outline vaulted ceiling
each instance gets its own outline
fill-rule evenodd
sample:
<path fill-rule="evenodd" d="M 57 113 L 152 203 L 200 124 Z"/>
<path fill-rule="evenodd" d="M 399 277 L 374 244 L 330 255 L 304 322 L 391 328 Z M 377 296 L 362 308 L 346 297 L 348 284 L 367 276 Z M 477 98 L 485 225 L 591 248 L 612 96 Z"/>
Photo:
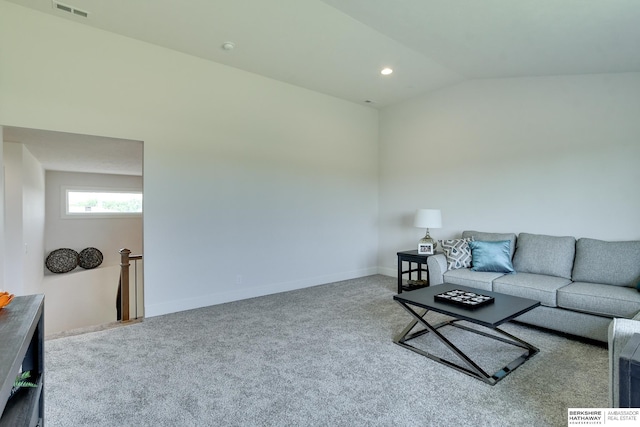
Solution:
<path fill-rule="evenodd" d="M 603 73 L 640 72 L 640 0 L 180 0 L 5 0 L 73 21 L 154 44 L 354 102 L 380 108 L 469 79 Z M 64 152 L 65 141 L 76 157 L 77 168 L 109 170 L 108 153 L 97 151 L 80 157 L 79 140 L 70 134 L 45 134 L 22 129 L 5 129 L 5 138 L 25 143 L 49 169 L 70 168 L 71 158 L 52 160 Z M 100 143 L 113 145 L 115 154 L 125 147 L 134 150 L 124 156 L 141 156 L 142 145 L 123 145 L 122 141 L 106 139 Z M 116 173 L 141 174 L 140 162 L 137 167 L 130 165 Z M 382 76 L 379 71 L 386 66 L 394 69 L 392 75 Z M 48 138 L 58 142 L 55 149 L 45 143 Z M 235 47 L 229 51 L 222 47 L 230 41 Z"/>
<path fill-rule="evenodd" d="M 640 0 L 631 0 L 181 0 L 61 0 L 62 4 L 88 13 L 87 18 L 55 7 L 56 0 L 7 0 L 15 3 L 98 28 L 169 48 L 355 102 L 384 107 L 435 89 L 468 79 L 625 72 L 640 71 Z M 380 76 L 382 67 L 391 67 L 395 71 L 389 76 Z M 222 49 L 224 42 L 233 42 L 234 50 Z"/>

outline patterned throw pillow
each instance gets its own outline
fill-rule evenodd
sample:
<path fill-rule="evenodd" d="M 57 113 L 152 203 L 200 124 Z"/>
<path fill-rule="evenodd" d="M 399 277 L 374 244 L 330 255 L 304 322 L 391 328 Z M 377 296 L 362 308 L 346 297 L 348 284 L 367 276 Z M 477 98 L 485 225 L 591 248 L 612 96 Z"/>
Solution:
<path fill-rule="evenodd" d="M 438 240 L 445 254 L 447 261 L 447 269 L 450 270 L 465 268 L 470 268 L 472 260 L 472 253 L 468 243 L 474 240 L 473 238 L 466 238 L 462 239 Z"/>

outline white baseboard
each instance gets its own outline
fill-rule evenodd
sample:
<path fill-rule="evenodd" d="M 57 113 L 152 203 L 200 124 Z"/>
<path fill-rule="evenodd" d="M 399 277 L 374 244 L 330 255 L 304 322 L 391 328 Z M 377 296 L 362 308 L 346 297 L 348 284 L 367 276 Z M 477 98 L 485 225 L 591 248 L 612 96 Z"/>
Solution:
<path fill-rule="evenodd" d="M 383 267 L 378 267 L 377 270 L 377 274 L 379 274 L 391 277 L 397 277 L 397 269 L 393 268 Z"/>
<path fill-rule="evenodd" d="M 250 287 L 212 294 L 180 299 L 149 305 L 145 305 L 145 313 L 146 317 L 153 317 L 171 313 L 189 310 L 235 301 L 305 288 L 330 283 L 358 278 L 378 274 L 379 268 L 373 267 L 371 268 L 303 279 L 289 282 L 276 283 L 262 286 Z"/>

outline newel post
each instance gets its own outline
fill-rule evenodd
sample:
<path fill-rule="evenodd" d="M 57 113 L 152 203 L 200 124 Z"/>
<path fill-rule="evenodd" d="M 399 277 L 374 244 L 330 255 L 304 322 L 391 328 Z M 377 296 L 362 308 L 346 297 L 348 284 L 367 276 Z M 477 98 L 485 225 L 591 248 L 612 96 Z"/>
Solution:
<path fill-rule="evenodd" d="M 121 270 L 120 276 L 121 286 L 121 311 L 122 321 L 130 321 L 130 315 L 129 300 L 130 296 L 129 287 L 129 258 L 131 251 L 128 249 L 124 248 L 119 251 L 121 258 L 121 264 L 120 262 Z"/>

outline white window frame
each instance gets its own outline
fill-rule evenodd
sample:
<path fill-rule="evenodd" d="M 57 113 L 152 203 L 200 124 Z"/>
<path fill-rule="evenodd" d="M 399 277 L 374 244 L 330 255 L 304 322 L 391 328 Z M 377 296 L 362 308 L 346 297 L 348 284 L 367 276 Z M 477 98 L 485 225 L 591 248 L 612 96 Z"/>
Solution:
<path fill-rule="evenodd" d="M 62 186 L 61 191 L 61 214 L 63 219 L 94 218 L 137 218 L 142 217 L 143 213 L 141 212 L 69 212 L 69 192 L 76 192 L 101 193 L 133 193 L 143 195 L 142 189 L 135 188 L 94 187 L 68 186 Z"/>

